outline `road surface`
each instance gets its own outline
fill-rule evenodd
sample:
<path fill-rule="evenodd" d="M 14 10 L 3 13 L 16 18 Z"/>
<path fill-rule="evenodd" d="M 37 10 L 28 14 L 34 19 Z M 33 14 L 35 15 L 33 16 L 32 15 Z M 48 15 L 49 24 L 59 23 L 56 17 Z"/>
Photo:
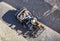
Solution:
<path fill-rule="evenodd" d="M 46 2 L 49 0 L 44 1 L 46 0 L 37 0 L 39 1 L 35 0 L 1 0 L 1 2 L 5 2 L 9 4 L 15 8 L 18 9 L 22 9 L 20 8 L 24 7 L 28 8 L 29 12 L 30 10 L 34 16 L 39 18 L 40 21 L 54 30 L 58 32 L 60 32 L 60 11 L 58 10 L 54 11 L 53 13 L 48 16 L 43 16 L 46 11 L 50 10 L 53 6 L 50 4 L 52 2 L 49 3 L 50 2 Z M 52 1 L 54 4 L 55 1 L 54 0 Z M 60 4 L 60 1 L 59 2 Z M 59 7 L 59 9 L 60 9 L 60 8 Z"/>
<path fill-rule="evenodd" d="M 17 10 L 13 7 L 4 2 L 1 2 L 0 5 L 0 10 L 1 8 L 0 15 L 0 20 L 5 24 L 17 32 L 19 30 L 23 32 L 25 31 L 22 27 L 18 20 L 15 18 L 15 13 L 16 15 Z M 45 26 L 46 30 L 37 38 L 25 38 L 26 40 L 31 41 L 60 41 L 60 34 L 55 31 L 50 29 L 50 28 L 42 24 L 44 26 Z M 36 13 L 36 15 L 37 15 L 37 14 Z M 18 34 L 19 34 L 19 33 L 18 32 Z"/>

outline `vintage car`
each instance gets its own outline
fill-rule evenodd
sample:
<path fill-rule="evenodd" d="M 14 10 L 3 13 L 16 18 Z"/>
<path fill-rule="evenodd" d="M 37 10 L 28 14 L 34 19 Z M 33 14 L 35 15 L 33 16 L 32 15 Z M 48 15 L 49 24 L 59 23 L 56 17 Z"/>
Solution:
<path fill-rule="evenodd" d="M 34 18 L 33 15 L 26 8 L 23 8 L 22 10 L 17 12 L 17 14 L 15 15 L 16 17 L 20 21 L 20 23 L 23 24 L 25 29 L 28 29 L 28 26 L 29 26 L 29 29 L 31 28 L 31 30 L 29 30 L 24 34 L 24 37 L 27 37 L 28 32 L 30 35 L 34 37 L 38 37 L 44 31 L 44 27 L 42 26 L 39 28 L 39 27 L 36 27 L 35 29 L 34 25 L 31 25 L 29 24 L 29 22 L 31 18 Z M 25 13 L 26 15 L 24 15 Z M 24 20 L 24 19 L 26 19 Z M 40 22 L 38 21 L 40 23 Z M 25 11 L 26 11 L 26 12 Z M 27 17 L 26 17 L 27 16 Z M 41 24 L 40 24 L 41 25 Z M 30 26 L 29 25 L 30 25 Z M 33 28 L 33 29 L 32 29 Z"/>

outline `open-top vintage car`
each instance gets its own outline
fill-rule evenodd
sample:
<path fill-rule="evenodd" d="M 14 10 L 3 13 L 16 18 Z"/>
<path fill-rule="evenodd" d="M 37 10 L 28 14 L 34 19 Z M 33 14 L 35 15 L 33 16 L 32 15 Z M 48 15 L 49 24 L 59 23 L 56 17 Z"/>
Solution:
<path fill-rule="evenodd" d="M 27 37 L 27 34 L 29 34 L 34 37 L 38 37 L 41 33 L 42 32 L 44 31 L 44 28 L 41 24 L 37 19 L 38 18 L 33 17 L 33 15 L 25 8 L 24 7 L 21 11 L 17 12 L 16 16 L 17 18 L 21 23 L 22 25 L 23 23 L 24 28 L 28 30 L 27 31 L 24 35 L 24 37 Z"/>

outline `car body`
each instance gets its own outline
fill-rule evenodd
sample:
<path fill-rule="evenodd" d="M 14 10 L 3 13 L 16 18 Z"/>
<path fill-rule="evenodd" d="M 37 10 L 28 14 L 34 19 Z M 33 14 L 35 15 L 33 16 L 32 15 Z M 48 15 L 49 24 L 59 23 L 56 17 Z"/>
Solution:
<path fill-rule="evenodd" d="M 31 32 L 32 31 L 28 31 L 26 32 L 32 34 L 33 37 L 39 37 L 37 36 L 41 34 L 42 31 L 43 33 L 43 29 L 41 32 L 40 28 L 36 29 L 35 30 Z M 22 21 L 24 18 L 19 17 L 22 16 L 22 12 L 25 10 L 26 10 L 28 9 L 24 8 L 22 10 L 17 12 L 16 16 L 18 20 L 22 23 L 24 22 Z M 32 19 L 33 16 L 29 11 L 29 15 L 31 16 Z M 27 30 L 27 26 L 30 24 L 27 24 L 25 26 Z M 34 26 L 29 26 L 32 27 Z M 26 35 L 26 33 L 24 34 Z M 25 36 L 25 37 L 26 37 L 27 36 Z"/>

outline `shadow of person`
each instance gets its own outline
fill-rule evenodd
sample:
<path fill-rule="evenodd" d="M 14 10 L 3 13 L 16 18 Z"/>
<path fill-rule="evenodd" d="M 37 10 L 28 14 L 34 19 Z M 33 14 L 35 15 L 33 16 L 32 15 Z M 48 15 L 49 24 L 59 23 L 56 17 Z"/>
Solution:
<path fill-rule="evenodd" d="M 13 29 L 17 31 L 17 30 L 21 30 L 23 34 L 25 31 L 25 30 L 18 20 L 17 20 L 15 15 L 17 11 L 13 10 L 9 10 L 6 14 L 4 14 L 2 18 L 5 22 L 5 23 L 10 24 L 12 24 L 7 26 L 12 27 L 14 28 Z M 14 25 L 15 26 L 13 26 L 13 25 Z M 18 34 L 19 34 L 19 33 L 18 32 Z"/>

